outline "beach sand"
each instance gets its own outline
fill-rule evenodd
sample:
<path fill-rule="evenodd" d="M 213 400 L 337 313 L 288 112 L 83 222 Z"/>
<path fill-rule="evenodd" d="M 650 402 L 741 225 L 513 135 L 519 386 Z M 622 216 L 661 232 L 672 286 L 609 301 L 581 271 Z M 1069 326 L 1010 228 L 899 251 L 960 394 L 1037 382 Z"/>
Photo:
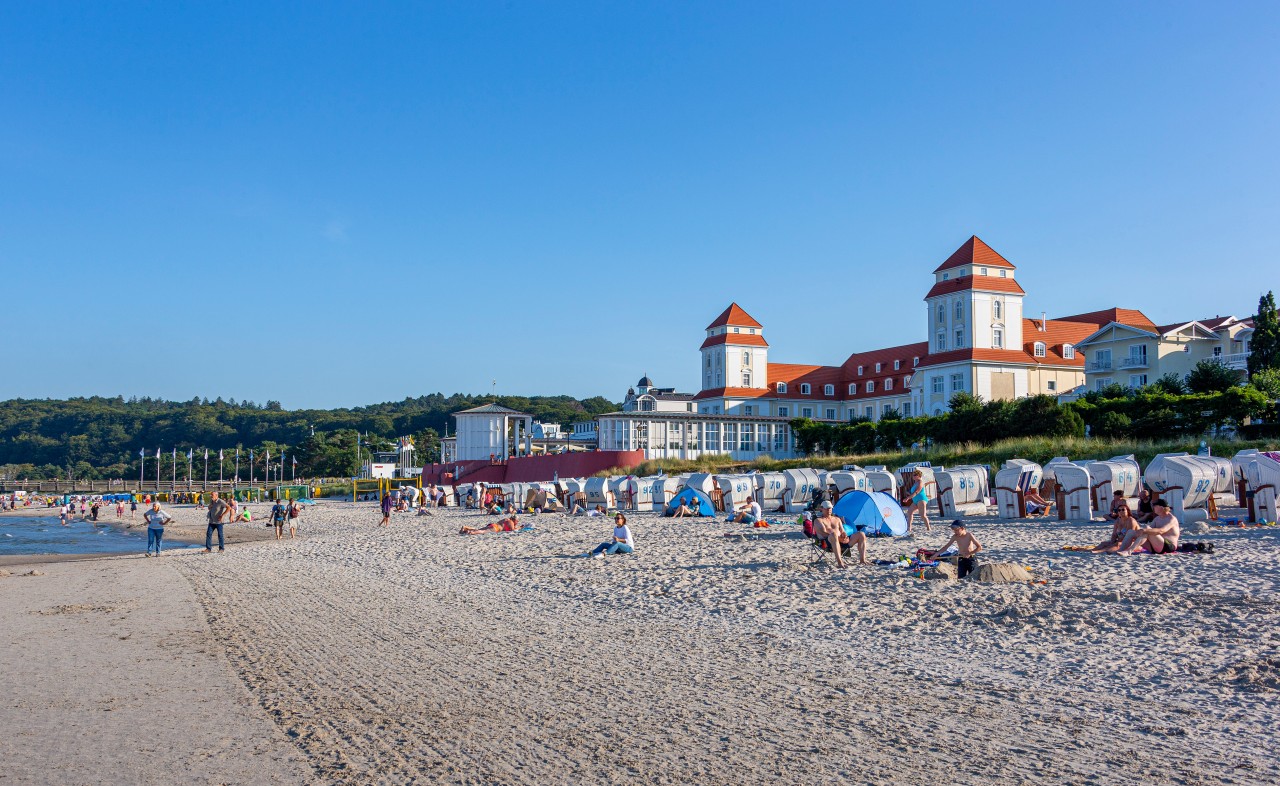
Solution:
<path fill-rule="evenodd" d="M 450 510 L 426 518 L 399 513 L 385 530 L 373 504 L 326 503 L 306 510 L 298 541 L 242 543 L 221 554 L 180 553 L 46 565 L 47 575 L 0 577 L 0 622 L 12 641 L 0 681 L 4 727 L 32 731 L 0 741 L 0 783 L 91 783 L 90 774 L 128 764 L 128 782 L 205 782 L 422 783 L 936 783 L 1005 784 L 1112 783 L 1240 784 L 1280 782 L 1271 735 L 1278 719 L 1280 616 L 1280 528 L 1224 529 L 1183 538 L 1215 542 L 1215 556 L 1093 556 L 1061 552 L 1062 544 L 1096 544 L 1109 527 L 974 519 L 986 560 L 1027 564 L 1042 586 L 922 580 L 894 568 L 814 565 L 814 551 L 798 537 L 726 538 L 724 521 L 630 517 L 639 547 L 634 555 L 595 559 L 575 557 L 608 537 L 612 525 L 599 519 L 527 516 L 533 531 L 459 537 L 459 523 L 484 523 L 490 517 Z M 937 525 L 931 535 L 871 542 L 871 559 L 938 545 L 948 536 Z M 95 709 L 106 695 L 148 728 Z M 216 717 L 217 736 L 202 731 Z"/>

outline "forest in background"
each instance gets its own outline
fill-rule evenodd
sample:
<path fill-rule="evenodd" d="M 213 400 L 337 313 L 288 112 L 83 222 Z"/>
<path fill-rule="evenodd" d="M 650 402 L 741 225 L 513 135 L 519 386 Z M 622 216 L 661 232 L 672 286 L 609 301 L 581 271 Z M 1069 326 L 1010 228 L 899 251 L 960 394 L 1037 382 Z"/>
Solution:
<path fill-rule="evenodd" d="M 146 452 L 148 477 L 155 471 L 156 451 L 161 450 L 161 476 L 169 478 L 173 470 L 173 448 L 178 450 L 178 478 L 186 477 L 188 449 L 194 452 L 195 477 L 202 477 L 206 448 L 217 478 L 217 452 L 223 450 L 225 478 L 232 478 L 235 449 L 241 448 L 241 476 L 245 478 L 249 449 L 259 458 L 269 452 L 274 459 L 284 453 L 298 459 L 297 476 L 351 476 L 357 468 L 357 438 L 360 450 L 391 448 L 398 436 L 413 436 L 422 460 L 437 457 L 440 435 L 452 430 L 451 413 L 491 402 L 533 415 L 536 420 L 568 426 L 620 407 L 600 396 L 581 400 L 568 396 L 480 396 L 435 394 L 355 408 L 286 410 L 277 402 L 258 403 L 201 399 L 179 402 L 142 398 L 17 399 L 0 402 L 0 475 L 30 479 L 75 478 L 129 478 L 138 476 L 140 449 Z"/>

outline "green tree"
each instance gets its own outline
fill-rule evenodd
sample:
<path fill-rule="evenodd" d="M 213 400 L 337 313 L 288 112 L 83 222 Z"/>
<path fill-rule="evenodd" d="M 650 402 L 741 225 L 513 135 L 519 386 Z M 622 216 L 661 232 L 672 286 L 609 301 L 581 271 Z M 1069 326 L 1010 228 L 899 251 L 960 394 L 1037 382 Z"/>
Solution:
<path fill-rule="evenodd" d="M 1251 351 L 1247 361 L 1250 376 L 1264 369 L 1280 369 L 1280 320 L 1277 316 L 1277 308 L 1273 293 L 1269 291 L 1259 299 L 1258 313 L 1254 318 L 1254 331 L 1250 345 Z"/>
<path fill-rule="evenodd" d="M 1199 361 L 1187 376 L 1186 382 L 1188 390 L 1193 393 L 1204 393 L 1223 392 L 1237 385 L 1239 381 L 1239 375 L 1217 360 L 1207 359 Z"/>
<path fill-rule="evenodd" d="M 1265 395 L 1272 401 L 1280 400 L 1280 369 L 1274 368 L 1262 368 L 1250 375 L 1250 385 Z"/>
<path fill-rule="evenodd" d="M 1151 386 L 1155 391 L 1162 392 L 1174 395 L 1184 395 L 1188 392 L 1185 380 L 1173 372 L 1169 372 L 1158 378 Z"/>

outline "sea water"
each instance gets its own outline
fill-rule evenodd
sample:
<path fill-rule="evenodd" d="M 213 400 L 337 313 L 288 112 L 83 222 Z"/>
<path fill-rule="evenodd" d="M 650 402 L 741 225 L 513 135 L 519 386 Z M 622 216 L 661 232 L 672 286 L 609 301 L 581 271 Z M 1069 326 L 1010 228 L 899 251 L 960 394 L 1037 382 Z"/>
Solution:
<path fill-rule="evenodd" d="M 74 519 L 64 528 L 56 517 L 7 517 L 0 517 L 0 555 L 76 554 L 145 552 L 146 546 L 146 526 L 138 526 L 128 531 L 123 531 L 100 522 L 96 524 L 88 520 Z M 173 544 L 180 549 L 187 545 Z"/>

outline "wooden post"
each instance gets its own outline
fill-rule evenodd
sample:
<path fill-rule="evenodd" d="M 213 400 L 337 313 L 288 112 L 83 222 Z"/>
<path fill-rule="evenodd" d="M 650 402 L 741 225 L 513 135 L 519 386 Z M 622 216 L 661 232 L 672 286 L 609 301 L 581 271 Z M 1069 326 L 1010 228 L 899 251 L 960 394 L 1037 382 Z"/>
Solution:
<path fill-rule="evenodd" d="M 1066 521 L 1066 516 L 1065 504 L 1067 494 L 1060 484 L 1055 483 L 1055 498 L 1059 521 Z"/>

